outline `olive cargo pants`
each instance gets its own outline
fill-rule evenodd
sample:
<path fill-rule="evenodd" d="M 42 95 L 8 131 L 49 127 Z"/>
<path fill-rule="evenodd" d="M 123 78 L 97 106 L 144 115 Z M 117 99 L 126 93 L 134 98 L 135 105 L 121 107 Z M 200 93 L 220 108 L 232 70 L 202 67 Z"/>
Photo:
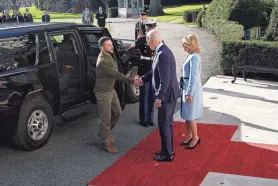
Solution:
<path fill-rule="evenodd" d="M 114 127 L 118 121 L 120 116 L 122 112 L 118 96 L 115 90 L 111 91 L 113 92 L 95 92 L 95 93 L 99 115 L 100 130 L 99 134 L 102 142 L 108 145 L 112 144 L 111 143 L 111 136 L 110 132 Z"/>

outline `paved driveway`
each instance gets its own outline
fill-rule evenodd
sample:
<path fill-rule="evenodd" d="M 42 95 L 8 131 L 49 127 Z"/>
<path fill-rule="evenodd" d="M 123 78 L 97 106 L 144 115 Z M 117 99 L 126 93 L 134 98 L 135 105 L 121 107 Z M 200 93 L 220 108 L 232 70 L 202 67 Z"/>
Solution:
<path fill-rule="evenodd" d="M 31 152 L 25 152 L 19 151 L 8 146 L 4 139 L 3 133 L 0 136 L 0 185 L 35 186 L 65 185 L 69 186 L 71 185 L 78 186 L 84 185 L 93 178 L 104 170 L 120 157 L 132 148 L 146 136 L 152 132 L 156 128 L 143 128 L 137 124 L 138 110 L 138 104 L 131 104 L 127 106 L 118 124 L 113 133 L 117 141 L 117 146 L 121 153 L 115 155 L 107 154 L 99 149 L 95 142 L 97 138 L 98 126 L 96 106 L 90 104 L 66 113 L 66 117 L 73 117 L 74 121 L 66 123 L 62 123 L 59 118 L 56 118 L 57 125 L 54 133 L 48 144 L 43 148 L 39 150 Z M 203 82 L 208 79 L 209 75 L 215 67 L 217 55 L 216 43 L 213 36 L 196 28 L 181 25 L 162 23 L 158 23 L 158 28 L 163 30 L 163 37 L 166 43 L 173 51 L 177 60 L 178 72 L 179 74 L 181 69 L 181 63 L 185 55 L 181 46 L 181 39 L 184 34 L 193 32 L 197 34 L 200 39 L 200 43 L 202 52 L 202 76 Z M 111 24 L 113 37 L 127 38 L 132 39 L 134 36 L 134 26 L 135 22 L 119 22 Z M 79 113 L 86 116 L 78 118 Z M 114 19 L 113 21 L 123 21 L 120 19 Z"/>
<path fill-rule="evenodd" d="M 168 23 L 162 22 L 157 23 L 157 29 L 161 30 L 162 32 L 163 39 L 166 45 L 168 45 L 173 52 L 175 56 L 177 62 L 178 72 L 177 76 L 180 77 L 181 68 L 182 62 L 185 57 L 185 53 L 182 47 L 181 39 L 184 35 L 192 33 L 196 34 L 199 39 L 201 48 L 202 66 L 202 82 L 205 83 L 211 75 L 215 68 L 217 63 L 218 52 L 217 48 L 217 44 L 214 36 L 202 30 L 195 27 L 186 26 L 181 24 Z M 114 18 L 116 19 L 111 19 L 111 32 L 113 37 L 119 38 L 130 39 L 134 39 L 134 35 L 135 35 L 134 31 L 136 20 L 132 19 L 125 20 L 118 18 Z"/>

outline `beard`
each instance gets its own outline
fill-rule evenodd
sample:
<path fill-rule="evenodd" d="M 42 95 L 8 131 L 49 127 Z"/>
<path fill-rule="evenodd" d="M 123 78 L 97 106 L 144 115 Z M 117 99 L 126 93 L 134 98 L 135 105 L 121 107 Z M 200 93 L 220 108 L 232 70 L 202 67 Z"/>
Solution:
<path fill-rule="evenodd" d="M 113 55 L 113 50 L 105 50 L 106 53 L 112 55 Z"/>

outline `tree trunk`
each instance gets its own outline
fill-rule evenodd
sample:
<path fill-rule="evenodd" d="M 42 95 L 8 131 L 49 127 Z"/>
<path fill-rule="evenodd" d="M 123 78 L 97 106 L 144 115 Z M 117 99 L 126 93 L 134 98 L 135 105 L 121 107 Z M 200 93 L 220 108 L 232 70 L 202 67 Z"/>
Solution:
<path fill-rule="evenodd" d="M 165 14 L 163 10 L 162 3 L 161 5 L 161 0 L 151 0 L 150 2 L 150 6 L 149 15 L 152 16 L 158 16 L 163 15 Z"/>
<path fill-rule="evenodd" d="M 20 5 L 22 1 L 23 0 L 8 0 L 8 2 L 10 6 L 11 10 L 12 8 L 13 14 L 17 13 L 20 7 Z"/>
<path fill-rule="evenodd" d="M 110 16 L 109 9 L 109 5 L 111 0 L 101 0 L 102 2 L 105 6 L 107 15 L 108 15 L 109 18 Z"/>

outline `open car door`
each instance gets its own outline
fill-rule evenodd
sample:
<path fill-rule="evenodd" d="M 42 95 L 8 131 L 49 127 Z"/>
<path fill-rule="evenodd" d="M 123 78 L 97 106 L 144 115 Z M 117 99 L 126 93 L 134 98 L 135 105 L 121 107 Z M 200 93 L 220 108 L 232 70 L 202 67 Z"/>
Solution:
<path fill-rule="evenodd" d="M 90 97 L 92 103 L 96 103 L 96 100 L 93 89 L 94 90 L 96 74 L 96 64 L 98 56 L 100 52 L 100 49 L 98 45 L 98 42 L 101 37 L 106 36 L 112 38 L 110 34 L 106 28 L 99 28 L 91 26 L 82 26 L 78 28 L 78 29 L 82 38 L 83 43 L 86 54 L 86 58 L 87 64 L 84 68 L 85 69 L 85 73 L 83 73 L 87 76 L 85 84 L 86 84 L 87 90 L 85 91 Z M 116 81 L 115 85 L 115 89 L 117 92 L 120 102 L 122 109 L 124 109 L 126 103 L 125 98 L 125 83 L 118 81 Z M 118 53 L 116 44 L 113 40 L 114 48 L 114 55 L 117 62 L 118 70 L 121 73 L 125 74 L 127 73 L 124 67 L 124 65 Z"/>
<path fill-rule="evenodd" d="M 135 40 L 125 39 L 114 38 L 115 43 L 116 43 L 118 48 L 118 52 L 123 62 L 124 66 L 128 66 L 127 67 L 129 71 L 132 67 L 140 65 L 142 56 L 140 50 L 136 48 L 131 48 L 131 45 L 135 43 Z"/>

